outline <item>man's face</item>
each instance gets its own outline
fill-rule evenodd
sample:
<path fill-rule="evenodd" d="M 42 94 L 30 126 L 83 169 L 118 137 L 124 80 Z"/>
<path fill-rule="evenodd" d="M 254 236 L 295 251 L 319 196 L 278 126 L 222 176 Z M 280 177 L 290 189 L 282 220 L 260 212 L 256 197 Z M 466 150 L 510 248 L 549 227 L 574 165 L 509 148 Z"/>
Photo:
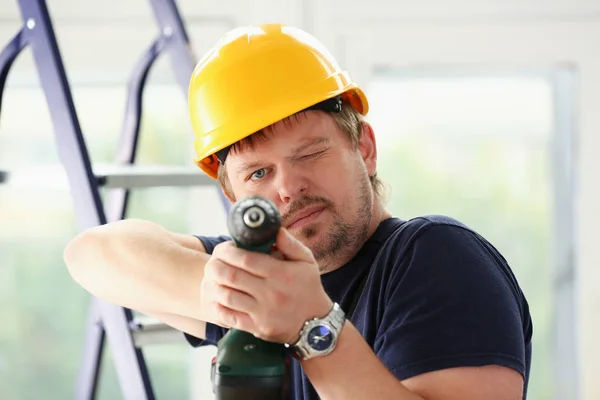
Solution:
<path fill-rule="evenodd" d="M 329 269 L 337 263 L 345 261 L 348 256 L 360 248 L 367 236 L 372 217 L 373 193 L 368 177 L 375 172 L 376 155 L 374 138 L 370 129 L 362 135 L 358 148 L 354 148 L 346 134 L 338 128 L 333 117 L 322 112 L 309 111 L 284 121 L 278 122 L 265 131 L 265 137 L 254 141 L 252 146 L 242 145 L 239 151 L 230 151 L 226 161 L 227 173 L 235 200 L 253 194 L 257 194 L 269 199 L 277 206 L 282 216 L 282 225 L 312 250 L 322 269 Z"/>

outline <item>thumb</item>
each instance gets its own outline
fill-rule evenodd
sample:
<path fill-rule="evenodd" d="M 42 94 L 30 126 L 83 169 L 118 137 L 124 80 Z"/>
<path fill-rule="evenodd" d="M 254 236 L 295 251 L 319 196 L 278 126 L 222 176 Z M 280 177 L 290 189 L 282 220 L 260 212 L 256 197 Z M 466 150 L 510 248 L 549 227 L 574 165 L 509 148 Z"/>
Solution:
<path fill-rule="evenodd" d="M 285 228 L 281 228 L 277 235 L 275 244 L 277 249 L 285 258 L 285 259 L 297 261 L 314 261 L 312 251 L 296 238 Z"/>

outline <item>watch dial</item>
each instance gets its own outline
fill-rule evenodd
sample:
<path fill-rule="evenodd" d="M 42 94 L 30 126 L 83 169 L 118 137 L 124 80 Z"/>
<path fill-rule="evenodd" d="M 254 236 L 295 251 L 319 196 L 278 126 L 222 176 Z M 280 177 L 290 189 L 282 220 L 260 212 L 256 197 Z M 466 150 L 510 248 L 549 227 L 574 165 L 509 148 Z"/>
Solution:
<path fill-rule="evenodd" d="M 313 328 L 309 331 L 307 337 L 310 347 L 318 351 L 327 350 L 331 346 L 333 339 L 332 333 L 328 327 L 323 325 L 321 325 Z"/>

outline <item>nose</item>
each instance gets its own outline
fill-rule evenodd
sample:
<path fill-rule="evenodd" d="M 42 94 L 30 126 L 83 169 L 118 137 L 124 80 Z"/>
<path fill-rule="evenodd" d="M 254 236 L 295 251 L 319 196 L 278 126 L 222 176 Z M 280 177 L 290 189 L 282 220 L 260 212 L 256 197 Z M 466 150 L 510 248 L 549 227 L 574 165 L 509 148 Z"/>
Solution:
<path fill-rule="evenodd" d="M 280 200 L 284 204 L 289 203 L 299 196 L 306 193 L 308 186 L 308 180 L 302 173 L 300 168 L 296 167 L 279 168 L 278 175 L 276 180 L 277 190 Z"/>

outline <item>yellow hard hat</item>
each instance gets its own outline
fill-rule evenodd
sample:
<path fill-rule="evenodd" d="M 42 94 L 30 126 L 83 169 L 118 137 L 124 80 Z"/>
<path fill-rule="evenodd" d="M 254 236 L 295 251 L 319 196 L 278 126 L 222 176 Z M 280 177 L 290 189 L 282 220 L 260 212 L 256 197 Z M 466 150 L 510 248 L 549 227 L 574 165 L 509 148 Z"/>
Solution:
<path fill-rule="evenodd" d="M 197 157 L 193 161 L 206 173 L 216 180 L 219 163 L 217 153 L 244 138 L 274 123 L 326 100 L 341 97 L 359 113 L 366 115 L 368 111 L 368 101 L 362 90 L 351 79 L 346 71 L 341 70 L 336 61 L 316 38 L 306 32 L 294 27 L 278 24 L 242 27 L 228 32 L 196 65 L 190 80 L 188 97 L 191 120 L 195 135 L 194 145 Z"/>

